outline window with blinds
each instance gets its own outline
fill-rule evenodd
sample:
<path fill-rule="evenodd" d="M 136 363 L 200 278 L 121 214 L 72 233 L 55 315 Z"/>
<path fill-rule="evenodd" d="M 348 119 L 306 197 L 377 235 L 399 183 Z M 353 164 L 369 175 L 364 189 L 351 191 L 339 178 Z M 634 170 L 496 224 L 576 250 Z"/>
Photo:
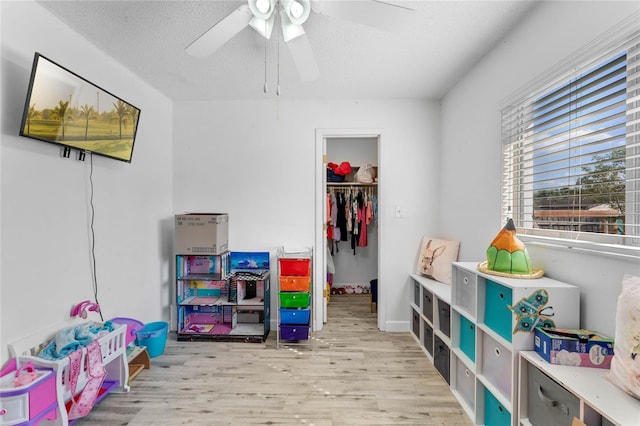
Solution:
<path fill-rule="evenodd" d="M 509 218 L 513 219 L 519 233 L 532 235 L 635 247 L 640 247 L 640 36 L 637 29 L 616 49 L 582 67 L 578 67 L 555 82 L 531 93 L 502 111 L 503 173 L 503 224 Z"/>

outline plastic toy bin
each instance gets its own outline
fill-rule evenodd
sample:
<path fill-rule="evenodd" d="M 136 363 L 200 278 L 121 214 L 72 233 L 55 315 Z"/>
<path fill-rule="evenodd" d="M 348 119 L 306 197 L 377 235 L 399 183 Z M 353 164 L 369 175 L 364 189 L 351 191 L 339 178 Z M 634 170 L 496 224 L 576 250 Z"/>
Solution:
<path fill-rule="evenodd" d="M 140 346 L 146 346 L 150 358 L 156 357 L 160 355 L 164 352 L 165 348 L 168 329 L 168 323 L 163 321 L 147 323 L 143 329 L 137 332 L 137 341 Z"/>
<path fill-rule="evenodd" d="M 284 308 L 304 308 L 309 306 L 310 297 L 309 293 L 297 292 L 280 292 L 280 306 Z"/>
<path fill-rule="evenodd" d="M 283 291 L 301 291 L 299 292 L 309 291 L 310 285 L 310 278 L 307 276 L 280 276 L 280 289 Z"/>
<path fill-rule="evenodd" d="M 291 325 L 289 324 L 307 325 L 309 324 L 310 316 L 310 309 L 286 309 L 280 308 L 280 313 L 281 323 L 284 324 Z"/>
<path fill-rule="evenodd" d="M 310 259 L 306 258 L 301 259 L 295 258 L 279 258 L 280 268 L 280 275 L 285 276 L 310 276 Z"/>
<path fill-rule="evenodd" d="M 309 336 L 309 326 L 295 325 L 280 325 L 280 337 L 285 340 L 308 340 Z"/>
<path fill-rule="evenodd" d="M 127 329 L 125 338 L 126 346 L 129 346 L 130 343 L 136 340 L 137 332 L 144 328 L 144 324 L 136 319 L 123 317 L 117 317 L 110 320 L 113 323 L 126 325 Z"/>

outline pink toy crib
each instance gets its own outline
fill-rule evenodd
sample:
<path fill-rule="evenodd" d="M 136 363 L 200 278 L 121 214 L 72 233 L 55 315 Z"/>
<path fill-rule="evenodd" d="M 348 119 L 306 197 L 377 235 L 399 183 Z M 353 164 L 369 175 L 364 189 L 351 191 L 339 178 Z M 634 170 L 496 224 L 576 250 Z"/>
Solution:
<path fill-rule="evenodd" d="M 5 371 L 5 375 L 0 378 L 0 425 L 7 425 L 37 425 L 43 420 L 55 420 L 57 416 L 57 405 L 55 376 L 52 370 L 34 369 L 32 365 L 26 365 L 19 369 L 14 368 Z M 16 377 L 25 377 L 20 375 L 22 369 L 31 367 L 31 373 L 27 383 L 16 383 Z"/>
<path fill-rule="evenodd" d="M 60 426 L 66 426 L 70 423 L 65 405 L 71 399 L 69 363 L 68 357 L 52 361 L 37 357 L 38 352 L 47 345 L 56 335 L 58 331 L 66 327 L 83 323 L 83 321 L 76 318 L 66 322 L 12 342 L 8 345 L 11 355 L 16 358 L 17 369 L 30 362 L 39 370 L 49 369 L 54 378 L 55 390 L 55 396 L 57 403 L 55 420 L 53 424 Z M 107 373 L 104 382 L 118 382 L 110 391 L 118 393 L 129 392 L 128 377 L 129 373 L 126 352 L 126 342 L 127 326 L 123 324 L 114 324 L 114 330 L 96 339 L 100 345 L 102 362 Z M 76 395 L 82 391 L 88 380 L 86 369 L 88 361 L 87 351 L 86 347 L 79 350 L 84 351 L 81 358 L 80 371 L 77 380 Z"/>

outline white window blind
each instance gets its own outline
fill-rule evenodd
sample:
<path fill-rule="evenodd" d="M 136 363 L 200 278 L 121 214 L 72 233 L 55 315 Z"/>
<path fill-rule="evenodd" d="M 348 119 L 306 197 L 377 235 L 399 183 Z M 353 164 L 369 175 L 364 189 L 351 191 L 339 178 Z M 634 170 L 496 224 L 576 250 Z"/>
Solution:
<path fill-rule="evenodd" d="M 502 111 L 503 173 L 502 220 L 513 219 L 520 234 L 524 234 L 633 247 L 640 247 L 640 32 L 636 29 L 627 34 L 614 48 L 608 48 L 605 54 L 601 52 L 552 82 L 546 82 Z"/>

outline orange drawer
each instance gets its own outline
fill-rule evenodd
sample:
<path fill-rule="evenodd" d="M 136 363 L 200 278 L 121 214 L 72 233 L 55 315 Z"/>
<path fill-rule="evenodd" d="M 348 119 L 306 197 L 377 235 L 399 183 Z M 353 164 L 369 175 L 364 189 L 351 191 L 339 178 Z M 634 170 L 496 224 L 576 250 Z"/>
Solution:
<path fill-rule="evenodd" d="M 280 276 L 280 291 L 309 291 L 310 277 L 306 276 Z"/>

